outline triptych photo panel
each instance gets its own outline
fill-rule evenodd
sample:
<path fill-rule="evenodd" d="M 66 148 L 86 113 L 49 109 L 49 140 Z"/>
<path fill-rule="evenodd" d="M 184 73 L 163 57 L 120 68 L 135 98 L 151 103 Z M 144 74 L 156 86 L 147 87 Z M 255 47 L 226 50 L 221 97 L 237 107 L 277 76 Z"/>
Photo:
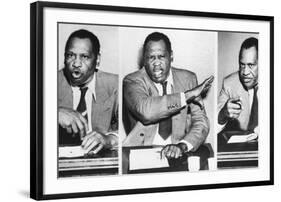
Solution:
<path fill-rule="evenodd" d="M 259 169 L 259 104 L 259 54 L 258 49 L 260 36 L 258 32 L 243 32 L 220 30 L 184 29 L 175 27 L 127 26 L 122 25 L 77 23 L 64 21 L 57 23 L 57 163 L 57 178 L 113 176 L 156 173 L 165 174 L 173 172 L 217 172 L 229 169 Z"/>
<path fill-rule="evenodd" d="M 30 180 L 31 197 L 35 199 L 50 199 L 160 192 L 265 185 L 272 185 L 274 178 L 274 108 L 274 80 L 274 16 L 265 16 L 142 8 L 48 2 L 36 2 L 31 4 L 31 99 Z"/>

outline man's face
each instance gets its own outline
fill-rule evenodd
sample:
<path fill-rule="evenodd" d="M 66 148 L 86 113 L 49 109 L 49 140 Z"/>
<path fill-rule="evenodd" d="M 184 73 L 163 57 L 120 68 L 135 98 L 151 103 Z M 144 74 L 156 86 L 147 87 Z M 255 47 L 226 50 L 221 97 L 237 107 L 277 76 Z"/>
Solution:
<path fill-rule="evenodd" d="M 247 49 L 243 49 L 239 63 L 239 68 L 240 80 L 244 86 L 248 89 L 252 89 L 258 82 L 258 53 L 255 47 L 251 47 Z"/>
<path fill-rule="evenodd" d="M 149 41 L 146 46 L 145 48 L 144 59 L 144 65 L 147 73 L 153 82 L 157 83 L 161 83 L 165 81 L 168 77 L 171 65 L 172 57 L 172 53 L 170 54 L 167 49 L 166 46 L 165 42 L 162 40 L 158 41 Z"/>
<path fill-rule="evenodd" d="M 74 37 L 74 38 L 71 39 L 70 44 L 68 48 L 65 53 L 65 68 L 66 74 L 72 86 L 82 86 L 88 83 L 93 77 L 96 68 L 97 60 L 100 57 L 96 58 L 96 57 L 92 50 L 92 45 L 90 39 L 86 38 L 82 38 L 84 39 Z"/>

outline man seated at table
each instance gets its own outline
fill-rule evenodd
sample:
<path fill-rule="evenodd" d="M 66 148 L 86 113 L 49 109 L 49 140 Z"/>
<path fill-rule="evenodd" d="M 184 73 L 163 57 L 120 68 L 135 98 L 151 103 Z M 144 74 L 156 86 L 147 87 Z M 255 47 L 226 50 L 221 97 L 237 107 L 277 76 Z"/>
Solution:
<path fill-rule="evenodd" d="M 179 158 L 184 153 L 190 151 L 195 151 L 205 140 L 209 131 L 209 124 L 200 94 L 207 91 L 210 87 L 214 77 L 207 78 L 201 85 L 198 85 L 196 75 L 192 72 L 187 70 L 170 67 L 173 60 L 173 52 L 171 48 L 171 43 L 168 37 L 164 33 L 155 32 L 148 35 L 144 42 L 143 49 L 143 53 L 144 67 L 137 71 L 126 76 L 123 81 L 123 110 L 124 126 L 127 133 L 129 133 L 123 143 L 123 146 L 164 145 L 161 154 L 169 158 Z"/>
<path fill-rule="evenodd" d="M 224 79 L 221 91 L 220 92 L 218 100 L 218 123 L 223 126 L 224 126 L 224 130 L 239 130 L 258 133 L 258 40 L 252 37 L 247 39 L 242 43 L 239 54 L 239 71 L 233 73 L 229 75 Z"/>
<path fill-rule="evenodd" d="M 117 135 L 118 127 L 118 76 L 111 73 L 107 73 L 97 69 L 100 62 L 100 44 L 98 38 L 91 32 L 82 29 L 73 32 L 69 37 L 66 43 L 64 58 L 64 68 L 58 72 L 58 111 L 59 133 L 59 145 L 71 144 L 80 145 L 85 149 L 85 153 L 92 152 L 96 154 L 102 149 L 110 149 L 118 145 L 118 139 Z"/>

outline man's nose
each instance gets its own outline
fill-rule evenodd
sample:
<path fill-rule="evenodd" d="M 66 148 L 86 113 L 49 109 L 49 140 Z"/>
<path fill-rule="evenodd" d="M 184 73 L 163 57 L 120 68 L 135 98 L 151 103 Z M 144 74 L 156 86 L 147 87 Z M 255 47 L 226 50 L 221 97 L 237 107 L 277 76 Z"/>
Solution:
<path fill-rule="evenodd" d="M 157 57 L 154 61 L 153 65 L 155 66 L 159 66 L 161 63 L 160 59 L 158 58 Z"/>
<path fill-rule="evenodd" d="M 248 65 L 245 65 L 245 68 L 242 69 L 242 73 L 243 75 L 247 75 L 250 74 L 251 70 L 250 72 L 250 69 Z"/>
<path fill-rule="evenodd" d="M 81 57 L 76 57 L 73 63 L 73 66 L 76 67 L 81 67 L 82 66 L 82 62 L 80 58 Z"/>

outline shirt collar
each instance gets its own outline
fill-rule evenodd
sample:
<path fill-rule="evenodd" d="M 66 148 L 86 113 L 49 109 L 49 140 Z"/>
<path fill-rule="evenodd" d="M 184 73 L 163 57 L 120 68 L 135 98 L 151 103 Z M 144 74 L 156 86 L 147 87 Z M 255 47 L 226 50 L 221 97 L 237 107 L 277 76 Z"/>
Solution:
<path fill-rule="evenodd" d="M 96 73 L 94 73 L 93 79 L 87 84 L 88 90 L 89 91 L 91 92 L 95 99 L 96 99 L 96 90 L 95 92 L 96 84 Z M 76 87 L 71 86 L 72 90 L 73 91 L 75 92 L 80 91 L 79 87 L 76 86 Z"/>
<path fill-rule="evenodd" d="M 164 81 L 167 81 L 167 86 L 170 86 L 168 85 L 173 86 L 173 80 L 172 71 L 170 67 L 168 78 L 167 76 L 167 79 Z M 157 88 L 157 89 L 161 87 L 161 85 L 162 84 L 158 83 L 153 82 Z"/>

